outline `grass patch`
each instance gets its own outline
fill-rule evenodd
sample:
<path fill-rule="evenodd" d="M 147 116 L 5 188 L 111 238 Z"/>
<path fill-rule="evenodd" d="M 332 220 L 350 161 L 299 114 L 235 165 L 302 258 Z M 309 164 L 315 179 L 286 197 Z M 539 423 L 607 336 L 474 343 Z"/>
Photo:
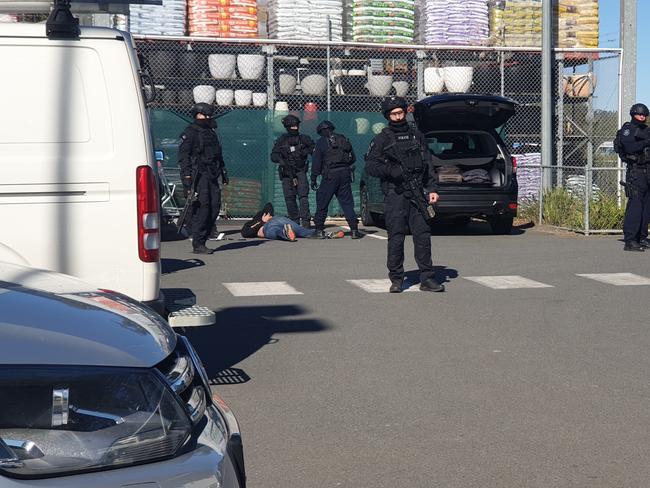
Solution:
<path fill-rule="evenodd" d="M 543 224 L 579 230 L 585 230 L 585 204 L 584 199 L 570 193 L 564 188 L 559 187 L 544 192 L 543 199 Z M 598 192 L 592 199 L 589 208 L 589 223 L 590 230 L 599 230 L 622 229 L 625 210 L 624 201 L 619 208 L 617 196 L 604 192 Z M 519 203 L 518 218 L 531 221 L 539 225 L 539 201 L 535 199 L 530 199 Z"/>

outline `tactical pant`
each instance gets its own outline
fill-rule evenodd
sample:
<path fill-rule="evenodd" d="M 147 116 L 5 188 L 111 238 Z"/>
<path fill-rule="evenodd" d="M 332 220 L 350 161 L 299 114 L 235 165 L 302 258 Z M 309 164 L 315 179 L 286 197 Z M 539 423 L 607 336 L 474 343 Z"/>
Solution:
<path fill-rule="evenodd" d="M 388 248 L 387 265 L 389 272 L 389 279 L 394 280 L 402 280 L 404 276 L 404 239 L 410 228 L 413 240 L 415 260 L 419 269 L 421 282 L 435 276 L 431 255 L 431 231 L 429 225 L 417 208 L 402 194 L 397 194 L 392 189 L 384 197 L 384 212 L 386 228 L 388 232 Z"/>
<path fill-rule="evenodd" d="M 354 230 L 358 229 L 357 216 L 354 209 L 354 203 L 351 185 L 351 176 L 348 168 L 336 170 L 329 171 L 328 176 L 321 179 L 320 186 L 316 193 L 316 200 L 317 210 L 314 218 L 314 222 L 316 229 L 323 229 L 327 215 L 329 204 L 335 195 L 343 211 L 347 222 L 350 228 Z"/>
<path fill-rule="evenodd" d="M 648 237 L 648 226 L 650 223 L 650 191 L 648 179 L 648 170 L 646 166 L 628 168 L 626 175 L 626 183 L 625 192 L 628 199 L 623 226 L 624 241 L 637 241 Z"/>
<path fill-rule="evenodd" d="M 197 198 L 193 205 L 191 225 L 193 247 L 204 245 L 220 212 L 221 200 L 221 191 L 217 179 L 205 176 L 201 176 L 197 185 Z"/>
<path fill-rule="evenodd" d="M 309 188 L 306 171 L 300 171 L 296 173 L 297 184 L 296 186 L 291 178 L 282 178 L 282 187 L 289 218 L 304 225 L 308 224 L 311 218 L 309 207 L 308 196 Z M 296 197 L 298 198 L 299 206 L 296 202 Z"/>

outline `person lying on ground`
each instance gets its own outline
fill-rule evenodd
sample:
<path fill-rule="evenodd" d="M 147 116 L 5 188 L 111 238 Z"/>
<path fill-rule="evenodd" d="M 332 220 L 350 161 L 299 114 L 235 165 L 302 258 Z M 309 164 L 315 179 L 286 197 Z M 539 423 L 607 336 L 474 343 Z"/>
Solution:
<path fill-rule="evenodd" d="M 315 231 L 312 229 L 307 229 L 287 217 L 279 216 L 275 216 L 273 206 L 269 201 L 253 218 L 245 223 L 241 231 L 242 236 L 246 238 L 252 238 L 256 237 L 270 239 L 294 241 L 298 238 L 310 238 L 314 237 Z M 343 232 L 339 231 L 337 232 L 329 233 L 327 237 L 332 238 L 343 237 Z"/>
<path fill-rule="evenodd" d="M 246 238 L 256 237 L 269 239 L 284 240 L 293 242 L 299 237 L 310 237 L 314 234 L 314 230 L 304 228 L 287 217 L 278 216 L 274 216 L 274 211 L 272 203 L 268 202 L 251 220 L 246 222 L 241 231 L 242 236 Z"/>

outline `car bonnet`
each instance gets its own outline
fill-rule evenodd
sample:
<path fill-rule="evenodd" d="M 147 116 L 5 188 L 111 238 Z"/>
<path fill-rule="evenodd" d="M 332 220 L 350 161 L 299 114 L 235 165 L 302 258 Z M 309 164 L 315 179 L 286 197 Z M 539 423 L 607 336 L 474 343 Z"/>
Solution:
<path fill-rule="evenodd" d="M 82 282 L 63 275 L 24 268 L 32 277 L 29 285 L 7 280 L 7 268 L 3 263 L 0 267 L 0 365 L 72 365 L 138 367 L 151 367 L 163 360 L 172 352 L 176 344 L 176 335 L 168 324 L 154 312 L 121 294 L 81 286 Z M 35 274 L 42 274 L 41 287 L 36 286 Z"/>

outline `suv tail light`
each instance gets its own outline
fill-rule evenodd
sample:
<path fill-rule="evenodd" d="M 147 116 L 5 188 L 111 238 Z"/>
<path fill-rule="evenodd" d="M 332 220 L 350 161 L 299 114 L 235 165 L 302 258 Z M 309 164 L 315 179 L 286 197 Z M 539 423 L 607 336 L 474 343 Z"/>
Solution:
<path fill-rule="evenodd" d="M 139 166 L 136 171 L 137 210 L 138 232 L 138 246 L 139 258 L 144 262 L 158 262 L 160 255 L 160 223 L 158 189 L 156 179 L 152 168 L 148 166 Z"/>
<path fill-rule="evenodd" d="M 517 161 L 516 157 L 511 157 L 512 167 L 512 173 L 515 174 L 516 174 L 517 170 Z"/>

